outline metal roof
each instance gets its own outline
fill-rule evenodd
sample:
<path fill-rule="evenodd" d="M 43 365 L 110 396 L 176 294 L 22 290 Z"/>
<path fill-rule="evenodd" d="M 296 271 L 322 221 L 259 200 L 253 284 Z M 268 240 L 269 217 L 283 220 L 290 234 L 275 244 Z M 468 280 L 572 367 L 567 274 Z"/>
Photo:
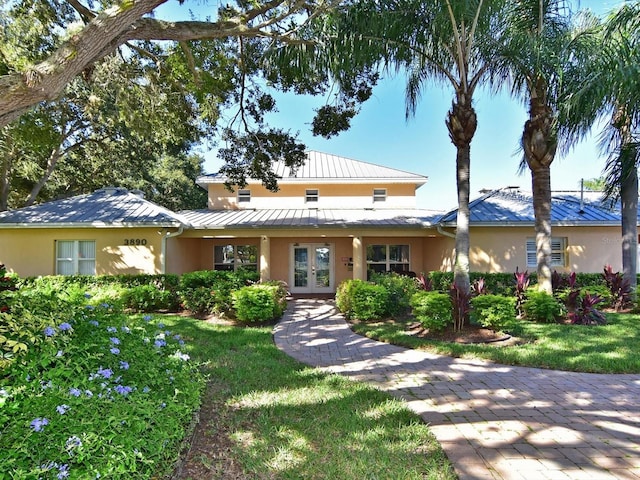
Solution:
<path fill-rule="evenodd" d="M 96 191 L 92 193 L 54 201 L 10 211 L 0 212 L 0 228 L 17 227 L 48 227 L 63 226 L 67 227 L 88 226 L 154 226 L 177 227 L 186 223 L 184 218 L 170 210 L 144 199 L 140 193 L 131 192 L 124 188 L 108 187 Z"/>
<path fill-rule="evenodd" d="M 427 182 L 427 176 L 410 173 L 405 171 L 315 151 L 308 151 L 306 162 L 294 172 L 281 161 L 276 162 L 273 166 L 273 171 L 279 177 L 278 183 L 307 183 L 312 182 L 321 183 L 410 183 L 419 186 Z M 196 183 L 202 186 L 214 183 L 224 183 L 226 178 L 218 173 L 198 177 Z M 249 183 L 254 183 L 259 181 L 248 179 Z"/>
<path fill-rule="evenodd" d="M 246 209 L 242 210 L 205 210 L 185 211 L 181 212 L 193 228 L 203 229 L 212 228 L 291 228 L 324 227 L 429 227 L 435 224 L 441 214 L 435 211 L 414 209 L 396 210 L 391 209 L 379 210 L 347 209 Z"/>
<path fill-rule="evenodd" d="M 513 226 L 515 224 L 535 224 L 535 219 L 532 194 L 516 189 L 509 188 L 492 191 L 474 200 L 469 203 L 471 225 L 486 224 L 496 224 Z M 607 225 L 620 224 L 621 219 L 619 208 L 611 208 L 600 199 L 600 193 L 591 192 L 582 194 L 578 192 L 552 192 L 551 223 L 558 225 L 579 225 L 596 224 Z M 455 224 L 457 216 L 457 209 L 446 213 L 439 221 L 444 224 Z"/>

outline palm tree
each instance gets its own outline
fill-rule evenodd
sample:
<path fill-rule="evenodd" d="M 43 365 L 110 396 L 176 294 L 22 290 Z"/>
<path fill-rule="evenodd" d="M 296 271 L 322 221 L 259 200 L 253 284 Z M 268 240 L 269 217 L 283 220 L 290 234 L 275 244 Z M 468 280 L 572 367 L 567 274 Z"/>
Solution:
<path fill-rule="evenodd" d="M 637 258 L 638 248 L 637 225 L 638 191 L 638 168 L 640 158 L 640 1 L 628 3 L 611 13 L 599 30 L 598 46 L 589 57 L 589 74 L 578 77 L 569 74 L 572 94 L 561 110 L 561 116 L 572 119 L 567 123 L 569 135 L 580 136 L 591 129 L 599 119 L 608 119 L 600 134 L 600 148 L 608 158 L 604 169 L 605 199 L 614 203 L 620 199 L 622 224 L 622 255 L 623 275 L 634 295 L 637 282 Z"/>
<path fill-rule="evenodd" d="M 565 86 L 565 79 L 569 72 L 577 76 L 580 69 L 576 68 L 589 50 L 593 25 L 589 24 L 574 29 L 573 19 L 566 0 L 515 0 L 510 3 L 505 47 L 502 53 L 502 61 L 494 79 L 501 80 L 508 79 L 514 95 L 519 96 L 528 104 L 529 116 L 524 126 L 521 142 L 524 158 L 522 167 L 526 164 L 531 172 L 535 226 L 538 283 L 541 290 L 551 293 L 551 165 L 561 142 L 572 143 L 576 138 L 563 136 L 567 131 L 558 114 L 560 107 L 570 93 Z"/>
<path fill-rule="evenodd" d="M 469 293 L 469 228 L 470 146 L 477 127 L 477 118 L 472 99 L 477 88 L 485 79 L 497 55 L 496 50 L 503 32 L 502 12 L 505 2 L 501 0 L 384 0 L 360 2 L 345 10 L 333 26 L 333 35 L 338 45 L 331 50 L 336 56 L 347 55 L 339 64 L 347 64 L 349 70 L 377 64 L 387 71 L 406 74 L 406 114 L 408 118 L 415 114 L 423 88 L 430 82 L 439 82 L 451 86 L 454 94 L 451 108 L 447 114 L 446 123 L 451 141 L 456 147 L 456 177 L 458 208 L 455 241 L 455 286 L 463 293 Z"/>

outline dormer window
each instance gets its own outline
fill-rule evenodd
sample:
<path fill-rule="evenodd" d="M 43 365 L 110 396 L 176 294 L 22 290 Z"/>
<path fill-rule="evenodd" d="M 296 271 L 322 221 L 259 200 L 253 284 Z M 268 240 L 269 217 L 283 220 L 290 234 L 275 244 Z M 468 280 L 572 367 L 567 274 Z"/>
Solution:
<path fill-rule="evenodd" d="M 319 197 L 319 193 L 318 189 L 307 189 L 305 193 L 305 200 L 307 203 L 314 202 L 318 202 Z"/>
<path fill-rule="evenodd" d="M 250 202 L 251 198 L 251 193 L 249 189 L 241 189 L 243 190 L 238 190 L 238 203 L 246 203 Z"/>
<path fill-rule="evenodd" d="M 387 194 L 387 190 L 384 188 L 380 189 L 374 189 L 373 192 L 373 202 L 385 202 L 386 200 Z"/>

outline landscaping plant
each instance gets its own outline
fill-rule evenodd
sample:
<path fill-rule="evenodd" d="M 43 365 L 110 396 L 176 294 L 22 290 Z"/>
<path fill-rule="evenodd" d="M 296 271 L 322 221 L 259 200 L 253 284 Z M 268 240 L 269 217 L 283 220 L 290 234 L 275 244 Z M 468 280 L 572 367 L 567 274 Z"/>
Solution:
<path fill-rule="evenodd" d="M 371 275 L 371 280 L 374 284 L 383 286 L 386 290 L 388 294 L 388 302 L 385 309 L 388 315 L 398 315 L 406 314 L 410 308 L 410 301 L 412 296 L 417 290 L 418 286 L 415 278 L 393 272 L 380 274 L 378 273 Z"/>
<path fill-rule="evenodd" d="M 603 312 L 602 312 L 595 307 L 604 300 L 600 296 L 587 293 L 579 300 L 577 306 L 573 311 L 569 312 L 568 317 L 573 324 L 586 325 L 602 325 L 606 323 L 606 317 Z"/>
<path fill-rule="evenodd" d="M 520 272 L 517 267 L 514 275 L 515 285 L 516 309 L 518 316 L 522 316 L 524 314 L 523 307 L 524 302 L 526 299 L 526 292 L 529 287 L 530 281 L 528 271 Z"/>
<path fill-rule="evenodd" d="M 515 298 L 489 294 L 477 296 L 471 299 L 471 320 L 486 328 L 496 331 L 517 334 L 519 330 L 519 324 L 515 312 Z"/>
<path fill-rule="evenodd" d="M 410 302 L 412 309 L 413 315 L 421 324 L 426 329 L 433 331 L 439 331 L 444 330 L 447 326 L 452 325 L 453 321 L 451 299 L 449 295 L 443 293 L 431 291 L 418 291 L 412 297 Z"/>
<path fill-rule="evenodd" d="M 236 318 L 242 321 L 249 322 L 260 322 L 271 321 L 280 318 L 287 306 L 286 299 L 286 291 L 280 284 L 274 283 L 264 283 L 243 287 L 232 292 L 232 301 Z"/>
<path fill-rule="evenodd" d="M 550 323 L 556 322 L 564 315 L 564 311 L 560 303 L 554 296 L 534 288 L 530 288 L 527 293 L 526 298 L 522 305 L 522 309 L 525 318 L 532 321 Z M 573 289 L 566 296 L 568 302 L 573 302 Z"/>
<path fill-rule="evenodd" d="M 62 479 L 67 478 L 90 479 L 98 478 L 121 479 L 137 479 L 158 478 L 171 472 L 199 401 L 204 381 L 184 351 L 183 339 L 150 317 L 130 319 L 106 305 L 57 311 L 37 333 L 38 340 L 33 342 L 27 353 L 0 372 L 0 478 Z"/>
<path fill-rule="evenodd" d="M 470 301 L 472 297 L 471 292 L 465 292 L 461 290 L 454 284 L 452 284 L 449 294 L 453 310 L 453 325 L 454 331 L 461 331 L 467 322 L 471 306 Z"/>
<path fill-rule="evenodd" d="M 630 282 L 619 272 L 613 272 L 611 265 L 606 265 L 602 275 L 607 286 L 610 292 L 611 306 L 617 311 L 619 311 L 630 306 L 632 302 Z"/>
<path fill-rule="evenodd" d="M 352 318 L 360 320 L 371 320 L 385 317 L 388 313 L 387 309 L 389 302 L 389 294 L 385 287 L 357 279 L 352 280 L 346 280 L 339 285 L 336 296 L 336 304 L 339 310 L 348 318 Z"/>

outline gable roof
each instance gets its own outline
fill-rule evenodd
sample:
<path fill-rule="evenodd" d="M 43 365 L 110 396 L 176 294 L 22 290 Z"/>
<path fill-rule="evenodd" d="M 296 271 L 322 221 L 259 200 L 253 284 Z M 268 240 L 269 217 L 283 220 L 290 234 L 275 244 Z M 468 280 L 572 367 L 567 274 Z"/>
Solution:
<path fill-rule="evenodd" d="M 178 227 L 186 224 L 184 218 L 170 210 L 144 199 L 140 193 L 131 192 L 124 188 L 114 187 L 107 187 L 96 191 L 92 193 L 54 201 L 10 211 L 0 212 L 0 228 L 33 227 L 89 227 L 112 226 L 143 226 Z"/>
<path fill-rule="evenodd" d="M 469 203 L 471 225 L 484 225 L 507 226 L 535 224 L 535 219 L 532 194 L 523 192 L 518 189 L 509 187 L 504 189 L 494 190 L 485 194 Z M 601 192 L 552 192 L 551 219 L 552 224 L 560 226 L 591 225 L 620 225 L 621 219 L 619 208 L 611 208 L 600 199 Z M 442 216 L 439 223 L 454 227 L 457 216 L 457 208 Z"/>
<path fill-rule="evenodd" d="M 338 156 L 314 151 L 306 151 L 307 159 L 305 163 L 294 172 L 281 161 L 276 162 L 273 166 L 273 171 L 279 178 L 278 182 L 283 184 L 290 183 L 382 183 L 386 184 L 393 183 L 405 183 L 414 184 L 418 187 L 426 183 L 428 177 L 413 173 Z M 227 177 L 217 173 L 197 177 L 196 184 L 205 187 L 209 184 L 223 184 Z M 255 179 L 248 179 L 248 183 L 260 183 Z"/>

